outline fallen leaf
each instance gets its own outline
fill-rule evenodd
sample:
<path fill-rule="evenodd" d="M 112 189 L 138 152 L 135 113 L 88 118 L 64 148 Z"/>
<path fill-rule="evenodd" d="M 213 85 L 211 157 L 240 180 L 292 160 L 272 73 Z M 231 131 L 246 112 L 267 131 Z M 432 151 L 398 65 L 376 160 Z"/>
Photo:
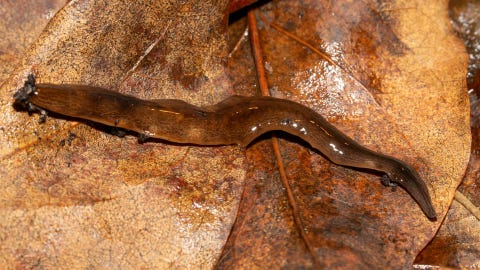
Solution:
<path fill-rule="evenodd" d="M 464 42 L 470 59 L 467 76 L 467 85 L 470 98 L 470 107 L 472 139 L 471 155 L 467 169 L 461 184 L 455 196 L 455 201 L 451 206 L 443 223 L 435 237 L 416 259 L 416 263 L 423 265 L 437 265 L 463 269 L 477 269 L 480 265 L 480 197 L 478 196 L 480 187 L 480 103 L 479 99 L 480 93 L 480 46 L 478 18 L 480 13 L 480 3 L 476 1 L 450 1 L 449 10 L 453 26 Z"/>
<path fill-rule="evenodd" d="M 232 13 L 241 9 L 258 1 L 256 0 L 233 0 L 229 1 L 229 12 Z"/>
<path fill-rule="evenodd" d="M 225 72 L 227 16 L 228 1 L 68 1 L 51 19 L 36 39 L 30 38 L 33 43 L 25 51 L 1 49 L 20 58 L 10 78 L 2 86 L 1 123 L 2 127 L 0 177 L 3 188 L 0 193 L 2 219 L 0 223 L 2 264 L 26 268 L 173 268 L 211 268 L 215 263 L 227 238 L 236 214 L 244 177 L 244 154 L 238 147 L 228 146 L 210 148 L 176 145 L 154 140 L 139 145 L 135 136 L 120 138 L 108 134 L 103 127 L 92 123 L 51 116 L 43 126 L 37 123 L 38 118 L 12 109 L 12 95 L 29 73 L 36 73 L 37 81 L 53 83 L 76 83 L 99 86 L 145 98 L 178 98 L 200 105 L 218 102 L 230 94 L 229 82 Z M 3 7 L 4 16 L 21 13 L 27 1 Z M 43 6 L 32 6 L 40 10 L 31 13 L 34 17 L 47 12 Z"/>
<path fill-rule="evenodd" d="M 468 162 L 470 139 L 464 78 L 467 63 L 463 46 L 452 31 L 447 12 L 447 3 L 412 1 L 372 3 L 345 1 L 273 1 L 256 10 L 269 86 L 273 95 L 298 101 L 324 115 L 341 130 L 372 149 L 401 158 L 416 167 L 427 183 L 439 218 L 437 222 L 428 221 L 406 191 L 381 187 L 379 175 L 334 165 L 298 139 L 280 134 L 281 161 L 275 160 L 269 136 L 262 137 L 248 148 L 246 165 L 239 147 L 194 147 L 155 141 L 139 144 L 134 136 L 119 138 L 111 135 L 101 126 L 58 116 L 49 118 L 45 125 L 36 124 L 37 118 L 13 110 L 11 97 L 32 71 L 40 82 L 89 84 L 113 89 L 143 98 L 178 98 L 197 105 L 213 104 L 232 94 L 257 95 L 255 71 L 241 14 L 234 14 L 232 19 L 240 18 L 231 28 L 228 79 L 225 64 L 227 56 L 226 23 L 228 5 L 227 1 L 155 1 L 135 2 L 69 1 L 48 23 L 41 33 L 29 26 L 27 31 L 14 31 L 30 38 L 24 40 L 16 36 L 2 48 L 2 61 L 13 60 L 2 72 L 0 128 L 2 126 L 0 177 L 3 186 L 0 228 L 2 263 L 23 268 L 39 267 L 50 268 L 213 268 L 327 268 L 410 268 L 416 255 L 433 236 L 448 208 Z M 279 165 L 284 167 L 295 201 L 288 200 L 280 179 Z M 25 8 L 25 2 L 0 9 L 4 18 Z M 35 19 L 36 14 L 53 14 L 53 5 L 47 9 L 29 10 Z M 298 212 L 291 212 L 292 203 L 298 206 Z M 301 218 L 302 226 L 298 227 L 295 218 Z M 48 21 L 41 17 L 39 26 Z"/>
<path fill-rule="evenodd" d="M 272 1 L 255 11 L 260 31 L 261 45 L 270 91 L 273 96 L 295 100 L 317 110 L 343 131 L 370 148 L 408 161 L 418 170 L 428 184 L 439 218 L 437 222 L 428 221 L 406 191 L 399 189 L 395 192 L 382 186 L 378 175 L 335 165 L 294 138 L 280 136 L 282 162 L 295 198 L 294 202 L 288 202 L 272 152 L 268 150 L 270 142 L 260 142 L 246 151 L 250 169 L 236 222 L 219 264 L 219 268 L 260 268 L 395 269 L 410 269 L 416 256 L 434 235 L 453 198 L 468 161 L 470 141 L 468 125 L 468 104 L 464 81 L 467 61 L 463 46 L 452 30 L 447 11 L 447 3 L 411 1 L 372 3 L 345 1 Z M 254 83 L 250 71 L 244 77 L 239 71 L 245 64 L 244 59 L 249 53 L 248 43 L 244 42 L 242 48 L 231 54 L 230 72 L 234 86 L 244 90 Z M 298 215 L 303 225 L 299 229 L 292 216 Z M 293 213 L 289 205 L 296 204 L 299 210 Z"/>

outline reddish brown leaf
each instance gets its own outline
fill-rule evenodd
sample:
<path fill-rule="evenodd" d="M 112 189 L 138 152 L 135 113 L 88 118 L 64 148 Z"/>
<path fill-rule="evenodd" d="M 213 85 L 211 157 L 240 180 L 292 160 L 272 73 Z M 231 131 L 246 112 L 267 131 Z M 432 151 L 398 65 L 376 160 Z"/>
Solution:
<path fill-rule="evenodd" d="M 327 116 L 336 126 L 370 148 L 395 156 L 413 164 L 427 181 L 438 213 L 444 215 L 464 172 L 468 160 L 470 137 L 468 127 L 467 98 L 463 82 L 467 63 L 463 47 L 450 27 L 446 3 L 400 2 L 384 2 L 380 5 L 373 2 L 303 1 L 273 1 L 258 10 L 261 40 L 271 95 L 299 101 Z M 321 268 L 378 268 L 401 269 L 411 267 L 415 256 L 433 236 L 441 221 L 430 222 L 407 193 L 400 189 L 394 192 L 380 185 L 379 176 L 334 165 L 293 138 L 288 138 L 280 143 L 284 165 L 300 209 L 298 214 L 303 222 L 307 239 L 301 239 L 291 217 L 292 213 L 285 200 L 276 168 L 263 170 L 255 165 L 260 160 L 274 164 L 273 160 L 267 161 L 266 146 L 255 146 L 248 150 L 251 168 L 236 223 L 219 265 L 221 268 L 252 267 L 314 267 L 314 256 Z M 245 90 L 251 82 L 251 74 L 243 77 L 240 72 L 232 72 L 234 84 Z M 232 55 L 241 59 L 250 52 L 248 48 L 243 48 Z M 310 255 L 304 245 L 313 242 L 314 252 Z M 231 63 L 231 70 L 239 70 L 234 59 Z"/>
<path fill-rule="evenodd" d="M 230 1 L 229 2 L 229 12 L 231 13 L 239 10 L 240 9 L 245 8 L 245 7 L 254 3 L 258 1 L 256 0 L 232 0 Z"/>

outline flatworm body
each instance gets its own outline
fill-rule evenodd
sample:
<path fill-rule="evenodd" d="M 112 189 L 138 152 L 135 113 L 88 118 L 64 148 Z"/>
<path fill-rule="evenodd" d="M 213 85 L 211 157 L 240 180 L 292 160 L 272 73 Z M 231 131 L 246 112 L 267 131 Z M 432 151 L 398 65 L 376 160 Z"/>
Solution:
<path fill-rule="evenodd" d="M 144 100 L 102 88 L 80 85 L 35 84 L 34 76 L 30 76 L 25 85 L 14 95 L 15 103 L 25 106 L 30 111 L 35 110 L 40 111 L 42 116 L 46 116 L 46 110 L 73 117 L 89 120 L 107 125 L 135 131 L 145 137 L 159 138 L 172 142 L 202 145 L 227 145 L 234 144 L 245 146 L 264 133 L 276 130 L 287 132 L 300 138 L 325 155 L 334 163 L 345 166 L 370 169 L 386 173 L 389 179 L 404 188 L 415 200 L 428 218 L 435 219 L 436 215 L 425 183 L 411 166 L 398 159 L 372 151 L 362 146 L 338 130 L 315 111 L 296 102 L 270 97 L 251 97 L 233 96 L 213 106 L 201 108 L 179 100 L 164 99 L 160 100 Z"/>

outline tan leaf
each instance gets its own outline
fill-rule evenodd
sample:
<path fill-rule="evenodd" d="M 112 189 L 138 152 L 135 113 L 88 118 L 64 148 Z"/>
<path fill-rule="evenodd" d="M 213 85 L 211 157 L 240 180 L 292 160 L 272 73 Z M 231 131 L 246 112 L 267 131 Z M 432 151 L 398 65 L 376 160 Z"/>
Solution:
<path fill-rule="evenodd" d="M 474 269 L 480 267 L 480 196 L 478 196 L 480 189 L 480 76 L 480 26 L 477 19 L 480 15 L 480 2 L 476 1 L 449 1 L 449 11 L 454 28 L 460 35 L 466 46 L 470 61 L 467 76 L 467 85 L 470 98 L 470 107 L 472 139 L 471 153 L 468 167 L 461 184 L 455 195 L 455 201 L 451 206 L 443 223 L 435 237 L 417 258 L 416 263 L 422 265 L 431 264 L 464 269 Z"/>
<path fill-rule="evenodd" d="M 146 268 L 163 269 L 172 267 L 185 268 L 213 267 L 227 238 L 236 213 L 244 175 L 242 151 L 237 147 L 228 146 L 211 148 L 175 145 L 153 140 L 140 145 L 135 136 L 120 138 L 109 134 L 103 126 L 53 115 L 42 126 L 37 123 L 37 118 L 14 110 L 11 103 L 13 93 L 30 72 L 36 74 L 38 82 L 77 83 L 104 87 L 145 98 L 178 98 L 200 105 L 220 101 L 228 95 L 229 83 L 225 74 L 224 60 L 226 56 L 227 1 L 70 1 L 54 15 L 31 46 L 23 53 L 19 50 L 9 52 L 22 58 L 11 78 L 2 85 L 2 127 L 0 177 L 3 188 L 0 193 L 1 207 L 2 264 L 28 268 Z M 26 2 L 3 7 L 3 17 L 22 12 Z M 47 11 L 34 5 L 33 20 Z"/>

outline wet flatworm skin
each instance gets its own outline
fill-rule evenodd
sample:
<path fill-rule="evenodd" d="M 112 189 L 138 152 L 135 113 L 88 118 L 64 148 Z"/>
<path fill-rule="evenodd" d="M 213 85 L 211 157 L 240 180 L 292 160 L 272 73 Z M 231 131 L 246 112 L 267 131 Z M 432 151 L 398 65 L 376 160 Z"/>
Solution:
<path fill-rule="evenodd" d="M 160 100 L 144 100 L 105 89 L 81 85 L 68 85 L 36 84 L 32 75 L 24 85 L 14 96 L 15 104 L 24 106 L 30 111 L 39 111 L 44 119 L 47 111 L 96 122 L 137 132 L 144 137 L 158 138 L 172 142 L 202 145 L 224 145 L 237 144 L 245 147 L 253 140 L 264 133 L 275 130 L 286 132 L 300 138 L 322 153 L 334 163 L 345 166 L 370 169 L 386 173 L 390 181 L 398 184 L 406 190 L 415 200 L 428 218 L 435 219 L 436 215 L 425 183 L 411 166 L 398 159 L 372 151 L 360 145 L 337 129 L 316 112 L 296 102 L 270 97 L 251 97 L 233 96 L 213 106 L 201 108 L 179 100 L 164 99 Z"/>

